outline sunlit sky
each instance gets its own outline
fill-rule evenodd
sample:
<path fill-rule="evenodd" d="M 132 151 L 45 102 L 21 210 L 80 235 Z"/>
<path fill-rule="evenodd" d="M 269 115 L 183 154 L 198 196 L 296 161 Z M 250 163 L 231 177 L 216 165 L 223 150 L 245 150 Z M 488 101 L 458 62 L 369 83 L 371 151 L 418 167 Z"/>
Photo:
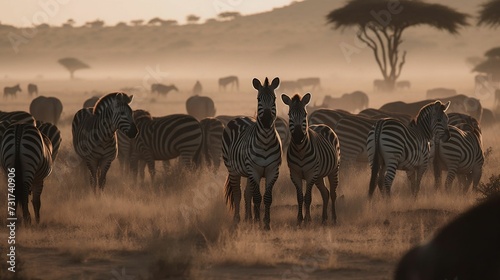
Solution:
<path fill-rule="evenodd" d="M 290 4 L 293 0 L 0 0 L 0 23 L 18 26 L 30 26 L 45 23 L 52 25 L 60 25 L 71 18 L 76 21 L 77 26 L 96 19 L 104 20 L 106 25 L 114 25 L 121 21 L 128 22 L 139 19 L 148 20 L 155 17 L 159 17 L 163 19 L 173 19 L 181 23 L 185 23 L 186 16 L 192 14 L 201 17 L 201 21 L 215 17 L 222 11 L 237 11 L 243 14 L 251 14 L 265 11 Z"/>

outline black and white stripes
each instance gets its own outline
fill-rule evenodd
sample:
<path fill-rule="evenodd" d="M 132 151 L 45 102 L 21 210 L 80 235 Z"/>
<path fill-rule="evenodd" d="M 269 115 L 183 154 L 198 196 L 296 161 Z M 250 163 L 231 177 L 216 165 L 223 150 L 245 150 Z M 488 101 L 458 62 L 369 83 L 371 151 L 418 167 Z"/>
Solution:
<path fill-rule="evenodd" d="M 251 198 L 253 197 L 255 221 L 260 219 L 260 206 L 262 198 L 259 186 L 261 178 L 266 178 L 264 198 L 265 211 L 264 224 L 265 229 L 270 229 L 270 208 L 272 201 L 272 189 L 278 177 L 281 160 L 281 142 L 275 127 L 276 113 L 276 96 L 274 91 L 279 85 L 279 78 L 274 78 L 270 85 L 267 77 L 263 85 L 258 79 L 253 78 L 253 86 L 258 92 L 257 98 L 258 102 L 257 120 L 245 117 L 234 119 L 227 124 L 223 134 L 223 159 L 229 173 L 225 184 L 226 200 L 235 210 L 234 219 L 237 223 L 240 219 L 239 208 L 241 199 L 240 178 L 244 177 L 248 178 L 248 184 L 245 190 L 245 216 L 247 220 L 251 219 Z"/>
<path fill-rule="evenodd" d="M 414 195 L 418 194 L 421 179 L 428 166 L 430 151 L 430 142 L 435 137 L 442 139 L 446 141 L 450 138 L 450 133 L 448 127 L 448 118 L 445 112 L 449 106 L 449 102 L 445 105 L 438 100 L 425 106 L 420 110 L 415 120 L 408 126 L 398 120 L 392 119 L 383 119 L 378 121 L 373 129 L 369 133 L 367 141 L 367 145 L 369 160 L 372 166 L 372 171 L 369 188 L 369 197 L 373 195 L 377 181 L 382 193 L 390 195 L 390 190 L 397 170 L 406 170 L 411 183 L 411 188 Z"/>
<path fill-rule="evenodd" d="M 302 212 L 302 208 L 305 198 L 305 222 L 311 221 L 310 208 L 312 198 L 311 195 L 313 184 L 317 186 L 321 193 L 323 201 L 323 207 L 322 220 L 324 224 L 327 220 L 327 209 L 330 196 L 332 200 L 332 219 L 335 224 L 337 218 L 335 209 L 336 193 L 338 182 L 340 155 L 339 141 L 337 136 L 331 128 L 325 125 L 313 125 L 309 127 L 307 121 L 306 105 L 310 102 L 311 95 L 307 92 L 302 99 L 296 94 L 291 100 L 287 95 L 283 94 L 282 99 L 285 104 L 289 106 L 289 127 L 291 135 L 291 140 L 287 154 L 287 161 L 290 171 L 291 179 L 297 190 L 298 212 L 297 218 L 299 225 L 304 218 Z M 324 177 L 328 177 L 330 185 L 330 193 L 324 183 Z M 302 187 L 302 180 L 306 180 L 306 192 L 304 198 Z"/>

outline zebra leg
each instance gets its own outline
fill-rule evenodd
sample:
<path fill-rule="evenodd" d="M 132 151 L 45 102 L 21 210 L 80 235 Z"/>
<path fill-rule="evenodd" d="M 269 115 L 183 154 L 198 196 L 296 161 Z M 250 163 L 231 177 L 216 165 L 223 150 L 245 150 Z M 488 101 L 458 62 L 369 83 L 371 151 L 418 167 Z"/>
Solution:
<path fill-rule="evenodd" d="M 106 182 L 106 176 L 109 169 L 111 165 L 111 161 L 105 161 L 104 164 L 101 164 L 99 175 L 99 187 L 102 191 L 103 190 Z"/>
<path fill-rule="evenodd" d="M 93 165 L 89 163 L 88 162 L 87 166 L 90 172 L 90 182 L 93 192 L 96 193 L 97 181 L 98 176 L 97 175 L 97 164 L 94 163 Z"/>
<path fill-rule="evenodd" d="M 336 205 L 336 201 L 337 195 L 336 191 L 339 183 L 339 172 L 337 167 L 337 170 L 330 174 L 328 177 L 329 182 L 330 186 L 330 195 L 332 202 L 332 218 L 333 224 L 337 224 Z"/>
<path fill-rule="evenodd" d="M 328 217 L 327 213 L 329 198 L 330 200 L 330 195 L 328 190 L 325 185 L 324 180 L 324 178 L 319 178 L 316 183 L 316 185 L 320 192 L 322 197 L 323 202 L 322 221 L 323 224 L 326 224 Z"/>
<path fill-rule="evenodd" d="M 450 191 L 451 186 L 456 176 L 457 166 L 452 165 L 454 166 L 448 166 L 448 172 L 447 177 L 445 181 L 445 187 L 446 191 Z"/>
<path fill-rule="evenodd" d="M 312 188 L 314 184 L 314 182 L 307 181 L 306 184 L 306 189 L 304 198 L 305 204 L 305 217 L 304 219 L 306 223 L 312 222 L 311 221 L 310 207 L 312 200 Z"/>
<path fill-rule="evenodd" d="M 433 163 L 433 167 L 435 182 L 435 189 L 439 189 L 440 188 L 442 183 L 441 176 L 442 171 L 441 166 L 437 158 L 437 155 L 435 155 Z"/>
<path fill-rule="evenodd" d="M 384 181 L 384 188 L 382 194 L 388 196 L 386 197 L 390 197 L 391 188 L 396 174 L 397 167 L 397 163 L 395 162 L 393 163 L 391 163 L 387 164 L 387 169 Z"/>
<path fill-rule="evenodd" d="M 482 166 L 475 166 L 472 171 L 472 175 L 468 175 L 472 177 L 472 180 L 473 190 L 477 190 L 478 185 L 480 180 L 482 176 Z M 470 184 L 468 184 L 464 190 L 466 192 L 469 190 Z"/>
<path fill-rule="evenodd" d="M 32 195 L 33 193 L 32 202 L 33 207 L 35 214 L 35 219 L 37 224 L 39 224 L 40 220 L 40 215 L 41 201 L 40 196 L 41 198 L 41 194 L 43 187 L 43 180 L 41 180 L 33 184 L 33 190 Z"/>
<path fill-rule="evenodd" d="M 150 158 L 149 158 L 145 161 L 141 161 L 141 163 L 147 164 L 149 172 L 151 179 L 151 185 L 154 186 L 155 186 L 155 173 L 156 175 L 155 168 L 155 163 L 154 159 Z M 145 165 L 141 165 L 140 169 L 141 171 L 141 180 L 142 184 L 144 184 L 145 178 L 145 170 L 146 166 Z"/>
<path fill-rule="evenodd" d="M 252 199 L 252 194 L 251 190 L 250 183 L 249 179 L 247 177 L 247 182 L 245 188 L 244 194 L 245 208 L 245 221 L 250 222 L 252 219 L 251 203 Z"/>
<path fill-rule="evenodd" d="M 259 220 L 260 222 L 260 207 L 262 200 L 262 196 L 260 190 L 260 177 L 256 178 L 258 179 L 252 177 L 248 177 L 247 184 L 247 188 L 250 187 L 250 191 L 252 195 L 253 199 L 254 207 L 254 220 L 258 222 Z"/>
<path fill-rule="evenodd" d="M 239 223 L 240 219 L 240 209 L 241 195 L 241 191 L 240 184 L 241 176 L 229 173 L 229 179 L 228 177 L 229 182 L 229 186 L 227 186 L 227 190 L 229 193 L 229 197 L 231 205 L 233 205 L 234 209 L 234 217 L 233 219 L 235 223 Z"/>
<path fill-rule="evenodd" d="M 410 170 L 412 171 L 406 171 L 409 183 L 410 183 L 410 189 L 413 195 L 415 196 L 416 180 L 416 171 L 414 170 Z"/>
<path fill-rule="evenodd" d="M 304 197 L 302 189 L 302 179 L 299 175 L 294 172 L 290 171 L 290 174 L 292 182 L 295 185 L 296 189 L 298 207 L 297 222 L 299 226 L 300 226 L 304 218 L 303 217 L 302 209 L 304 201 Z"/>
<path fill-rule="evenodd" d="M 21 196 L 19 199 L 20 204 L 21 206 L 23 218 L 23 221 L 25 225 L 31 225 L 31 218 L 28 205 L 29 201 L 29 187 L 27 186 L 23 186 L 24 188 L 22 189 Z M 16 205 L 17 207 L 17 202 Z"/>
<path fill-rule="evenodd" d="M 279 173 L 279 166 L 277 166 L 273 173 L 272 170 L 271 172 L 267 173 L 267 169 L 265 173 L 266 175 L 266 173 L 270 176 L 273 174 L 275 175 L 272 178 L 266 177 L 266 184 L 264 196 L 265 213 L 264 214 L 264 229 L 266 230 L 270 230 L 270 207 L 272 203 L 272 193 L 273 187 L 278 177 Z"/>
<path fill-rule="evenodd" d="M 416 170 L 415 187 L 414 186 L 415 191 L 414 196 L 416 197 L 418 194 L 420 190 L 421 181 L 424 173 L 426 172 L 426 166 L 421 166 Z"/>

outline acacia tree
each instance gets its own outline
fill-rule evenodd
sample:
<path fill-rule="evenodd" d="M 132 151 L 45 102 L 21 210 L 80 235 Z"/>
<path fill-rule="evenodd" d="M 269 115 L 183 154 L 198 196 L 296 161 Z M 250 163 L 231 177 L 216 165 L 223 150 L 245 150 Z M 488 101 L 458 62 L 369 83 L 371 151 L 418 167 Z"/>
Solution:
<path fill-rule="evenodd" d="M 90 66 L 82 62 L 76 58 L 72 57 L 66 57 L 68 58 L 63 58 L 58 60 L 59 65 L 60 64 L 67 69 L 70 73 L 70 78 L 73 79 L 74 77 L 74 72 L 78 70 L 83 69 L 90 68 Z"/>
<path fill-rule="evenodd" d="M 327 16 L 327 22 L 337 29 L 341 27 L 358 27 L 357 37 L 372 50 L 385 82 L 386 91 L 392 91 L 405 63 L 406 51 L 400 53 L 400 46 L 403 42 L 402 35 L 407 28 L 422 25 L 427 25 L 454 34 L 458 33 L 460 27 L 468 25 L 467 20 L 468 15 L 442 5 L 422 2 L 418 0 L 402 0 L 398 1 L 388 0 L 351 0 L 344 6 L 330 12 Z"/>
<path fill-rule="evenodd" d="M 479 18 L 478 25 L 484 25 L 496 28 L 500 26 L 500 0 L 490 0 L 482 5 L 480 12 Z"/>

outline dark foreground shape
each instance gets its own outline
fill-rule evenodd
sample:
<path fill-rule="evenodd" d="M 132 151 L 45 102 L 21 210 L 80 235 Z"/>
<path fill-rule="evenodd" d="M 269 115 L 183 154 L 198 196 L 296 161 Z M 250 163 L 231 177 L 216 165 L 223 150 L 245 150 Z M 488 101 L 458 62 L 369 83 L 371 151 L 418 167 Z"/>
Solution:
<path fill-rule="evenodd" d="M 468 280 L 476 279 L 487 280 L 500 279 L 500 195 L 472 208 L 441 229 L 434 239 L 427 244 L 413 248 L 402 258 L 396 270 L 395 280 L 439 280 L 449 279 Z"/>

